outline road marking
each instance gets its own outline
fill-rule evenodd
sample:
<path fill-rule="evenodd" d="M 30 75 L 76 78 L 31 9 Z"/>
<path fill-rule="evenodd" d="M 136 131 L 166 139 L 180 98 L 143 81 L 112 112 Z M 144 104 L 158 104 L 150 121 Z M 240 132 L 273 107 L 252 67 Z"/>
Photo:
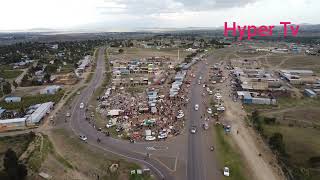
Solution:
<path fill-rule="evenodd" d="M 164 146 L 149 146 L 145 148 L 148 150 L 154 150 L 152 151 L 159 150 L 168 150 L 168 147 Z"/>
<path fill-rule="evenodd" d="M 174 171 L 176 171 L 177 165 L 179 154 L 178 152 L 175 160 L 175 164 Z"/>
<path fill-rule="evenodd" d="M 155 148 L 151 146 L 152 147 L 146 147 L 147 150 L 157 150 Z"/>

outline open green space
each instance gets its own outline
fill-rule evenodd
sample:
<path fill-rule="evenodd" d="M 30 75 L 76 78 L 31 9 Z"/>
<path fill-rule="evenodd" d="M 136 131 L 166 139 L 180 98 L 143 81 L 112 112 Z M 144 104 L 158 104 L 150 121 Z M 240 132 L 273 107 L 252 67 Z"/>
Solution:
<path fill-rule="evenodd" d="M 234 146 L 231 142 L 231 138 L 226 134 L 225 135 L 224 129 L 220 126 L 215 126 L 214 130 L 216 135 L 215 142 L 217 143 L 216 146 L 215 151 L 217 154 L 218 159 L 221 165 L 229 167 L 230 171 L 230 177 L 225 177 L 222 179 L 243 180 L 247 179 L 244 173 L 245 171 L 245 167 L 241 158 L 241 155 L 236 151 Z"/>
<path fill-rule="evenodd" d="M 1 101 L 0 103 L 0 107 L 10 110 L 24 110 L 30 106 L 33 105 L 41 103 L 43 103 L 51 101 L 55 103 L 58 103 L 64 94 L 64 92 L 65 91 L 61 90 L 60 91 L 53 95 L 42 94 L 31 96 L 23 96 L 21 102 L 13 103 L 6 103 L 5 101 Z"/>
<path fill-rule="evenodd" d="M 135 163 L 131 163 L 116 156 L 112 154 L 104 152 L 98 149 L 89 146 L 78 138 L 73 136 L 67 131 L 63 129 L 55 129 L 52 134 L 56 146 L 60 147 L 60 151 L 65 159 L 72 164 L 74 168 L 84 173 L 94 172 L 97 174 L 99 174 L 101 179 L 110 180 L 126 179 L 139 180 L 147 180 L 154 179 L 149 175 L 145 175 L 141 176 L 137 175 L 130 175 L 131 170 L 141 169 L 141 167 Z M 109 167 L 115 163 L 119 165 L 119 167 L 116 172 L 110 172 Z"/>
<path fill-rule="evenodd" d="M 317 117 L 319 110 L 313 109 L 312 111 L 305 111 L 302 104 L 291 111 L 297 111 L 302 110 L 301 114 L 296 114 L 296 120 L 292 121 L 286 116 L 285 116 L 287 111 L 269 111 L 269 114 L 264 112 L 263 116 L 257 111 L 253 112 L 249 119 L 253 126 L 262 136 L 276 155 L 285 174 L 292 179 L 303 180 L 315 180 L 320 178 L 320 142 L 318 139 L 320 135 L 320 130 L 319 126 L 315 126 L 312 117 Z M 304 114 L 304 113 L 315 113 L 314 115 Z M 288 111 L 292 109 L 284 109 Z M 287 117 L 283 118 L 283 116 Z"/>
<path fill-rule="evenodd" d="M 0 77 L 6 79 L 14 79 L 18 77 L 23 71 L 19 70 L 0 70 Z"/>

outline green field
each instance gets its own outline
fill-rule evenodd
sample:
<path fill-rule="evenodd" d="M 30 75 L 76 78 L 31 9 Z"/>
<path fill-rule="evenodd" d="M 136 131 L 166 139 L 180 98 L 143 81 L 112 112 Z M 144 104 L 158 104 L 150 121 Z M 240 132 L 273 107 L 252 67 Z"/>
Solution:
<path fill-rule="evenodd" d="M 224 132 L 224 129 L 220 126 L 215 126 L 214 130 L 216 134 L 215 142 L 217 143 L 216 146 L 216 151 L 218 159 L 221 165 L 229 167 L 230 171 L 230 177 L 225 177 L 222 179 L 235 180 L 243 180 L 247 179 L 247 178 L 244 173 L 245 171 L 245 167 L 241 158 L 241 155 L 237 152 L 236 152 L 235 148 L 231 143 L 231 138 L 227 136 Z"/>
<path fill-rule="evenodd" d="M 64 92 L 65 91 L 61 90 L 59 92 L 53 95 L 45 95 L 47 94 L 42 95 L 26 96 L 22 97 L 22 98 L 21 102 L 17 103 L 6 103 L 5 101 L 1 101 L 0 103 L 0 107 L 10 110 L 20 110 L 25 109 L 32 105 L 43 103 L 51 101 L 55 103 L 58 103 L 64 94 Z"/>
<path fill-rule="evenodd" d="M 90 174 L 95 173 L 99 174 L 101 179 L 110 180 L 132 179 L 133 180 L 149 180 L 154 179 L 150 175 L 137 176 L 131 176 L 130 173 L 131 170 L 142 169 L 138 164 L 128 162 L 112 154 L 104 152 L 89 146 L 77 138 L 79 137 L 75 137 L 67 131 L 62 129 L 55 129 L 52 133 L 55 144 L 61 153 L 64 158 L 73 165 L 74 169 L 75 169 L 85 174 Z M 111 173 L 108 168 L 113 163 L 119 164 L 118 172 Z M 60 177 L 57 174 L 56 177 Z"/>
<path fill-rule="evenodd" d="M 18 77 L 23 71 L 19 70 L 0 70 L 0 77 L 6 79 L 14 79 Z"/>
<path fill-rule="evenodd" d="M 319 179 L 320 175 L 320 167 L 313 169 L 309 169 L 311 165 L 307 162 L 311 157 L 320 156 L 320 143 L 319 139 L 320 135 L 320 131 L 319 129 L 299 127 L 292 127 L 280 125 L 264 125 L 264 133 L 269 137 L 274 133 L 279 132 L 283 135 L 285 146 L 286 151 L 289 155 L 288 162 L 289 166 L 304 168 L 308 170 L 310 174 L 310 179 L 314 180 Z"/>

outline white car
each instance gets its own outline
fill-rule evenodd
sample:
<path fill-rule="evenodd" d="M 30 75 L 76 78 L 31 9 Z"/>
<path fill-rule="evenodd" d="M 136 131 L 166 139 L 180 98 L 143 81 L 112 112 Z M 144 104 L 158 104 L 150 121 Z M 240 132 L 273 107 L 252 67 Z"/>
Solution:
<path fill-rule="evenodd" d="M 197 130 L 196 126 L 192 126 L 190 130 L 191 133 L 194 134 L 195 134 Z"/>
<path fill-rule="evenodd" d="M 166 139 L 167 137 L 167 133 L 161 133 L 158 135 L 158 139 Z"/>
<path fill-rule="evenodd" d="M 194 107 L 197 112 L 199 109 L 199 105 L 197 104 L 195 104 L 195 107 Z"/>
<path fill-rule="evenodd" d="M 225 107 L 221 106 L 217 108 L 217 111 L 225 111 Z"/>
<path fill-rule="evenodd" d="M 83 109 L 84 107 L 84 103 L 82 101 L 80 104 L 80 109 Z"/>
<path fill-rule="evenodd" d="M 156 137 L 152 136 L 147 136 L 146 135 L 145 140 L 149 141 L 153 141 L 156 140 Z"/>
<path fill-rule="evenodd" d="M 106 126 L 108 128 L 110 128 L 114 126 L 115 125 L 111 122 L 108 122 Z"/>
<path fill-rule="evenodd" d="M 199 79 L 200 81 L 202 78 L 202 76 L 200 76 Z"/>
<path fill-rule="evenodd" d="M 224 167 L 223 173 L 225 177 L 226 176 L 229 177 L 230 176 L 230 172 L 228 167 Z"/>
<path fill-rule="evenodd" d="M 82 141 L 86 141 L 87 139 L 87 137 L 83 135 L 80 135 L 79 137 Z"/>
<path fill-rule="evenodd" d="M 175 117 L 178 119 L 180 119 L 184 117 L 184 113 L 182 113 L 184 112 L 180 113 Z"/>
<path fill-rule="evenodd" d="M 207 112 L 208 114 L 212 114 L 212 109 L 210 108 L 208 108 Z"/>
<path fill-rule="evenodd" d="M 66 117 L 70 117 L 72 115 L 69 113 L 70 112 L 66 113 Z"/>

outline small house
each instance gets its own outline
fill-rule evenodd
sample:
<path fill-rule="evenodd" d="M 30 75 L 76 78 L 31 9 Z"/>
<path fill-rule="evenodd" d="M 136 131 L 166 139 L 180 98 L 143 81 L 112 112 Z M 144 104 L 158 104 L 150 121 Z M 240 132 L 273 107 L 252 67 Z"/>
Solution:
<path fill-rule="evenodd" d="M 6 103 L 14 103 L 21 102 L 21 97 L 13 96 L 9 96 L 11 97 L 7 97 L 4 99 Z"/>

